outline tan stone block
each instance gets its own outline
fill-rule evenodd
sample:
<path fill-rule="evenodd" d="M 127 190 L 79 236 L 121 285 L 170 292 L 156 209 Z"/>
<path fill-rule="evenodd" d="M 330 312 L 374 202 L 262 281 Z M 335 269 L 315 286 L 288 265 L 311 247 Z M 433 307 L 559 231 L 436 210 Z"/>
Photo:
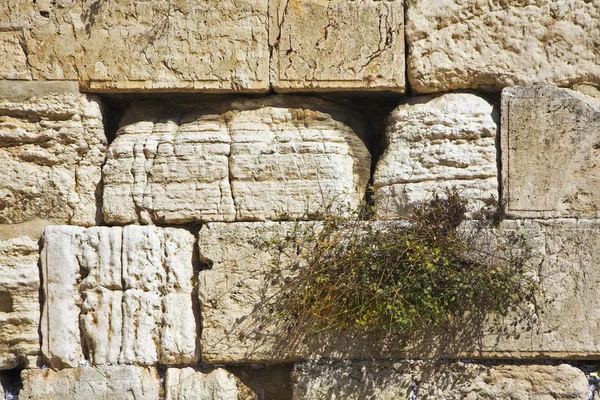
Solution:
<path fill-rule="evenodd" d="M 406 37 L 408 49 L 408 78 L 412 89 L 420 93 L 447 91 L 470 88 L 497 91 L 504 87 L 516 85 L 545 84 L 563 86 L 570 86 L 576 83 L 600 84 L 600 28 L 597 22 L 600 18 L 600 8 L 596 2 L 563 2 L 554 0 L 493 2 L 471 1 L 406 0 Z"/>
<path fill-rule="evenodd" d="M 271 82 L 276 91 L 281 91 L 382 90 L 405 92 L 404 33 L 404 9 L 403 0 L 378 1 L 374 0 L 358 1 L 336 0 L 332 1 L 308 0 L 279 0 L 270 2 L 270 42 L 273 47 L 273 58 L 271 62 Z"/>
<path fill-rule="evenodd" d="M 516 217 L 600 217 L 600 130 L 600 100 L 575 91 L 549 87 L 516 87 L 505 89 L 502 96 L 502 129 L 501 136 L 503 179 L 503 197 L 508 215 Z"/>
<path fill-rule="evenodd" d="M 254 400 L 258 398 L 248 387 L 233 374 L 222 368 L 218 368 L 211 370 L 204 370 L 197 368 L 171 368 L 167 369 L 165 382 L 166 390 L 166 400 L 200 400 L 219 399 Z"/>
<path fill-rule="evenodd" d="M 96 367 L 82 367 L 57 371 L 50 369 L 31 369 L 22 371 L 23 388 L 19 395 L 19 399 L 32 400 L 77 400 L 81 399 L 98 400 L 112 399 L 117 400 L 157 400 L 161 398 L 162 389 L 159 374 L 155 368 L 145 368 L 134 366 L 100 366 Z"/>

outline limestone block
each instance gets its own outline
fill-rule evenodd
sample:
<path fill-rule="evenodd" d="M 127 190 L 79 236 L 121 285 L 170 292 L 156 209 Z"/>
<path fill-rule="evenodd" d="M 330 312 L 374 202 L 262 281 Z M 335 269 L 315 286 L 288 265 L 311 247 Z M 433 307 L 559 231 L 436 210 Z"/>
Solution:
<path fill-rule="evenodd" d="M 32 400 L 75 400 L 79 399 L 100 400 L 108 399 L 123 400 L 157 400 L 161 398 L 162 389 L 159 374 L 155 368 L 131 366 L 99 366 L 97 367 L 82 367 L 57 371 L 50 369 L 31 369 L 22 371 L 23 388 L 19 395 L 19 399 Z"/>
<path fill-rule="evenodd" d="M 437 96 L 416 97 L 396 108 L 388 118 L 385 132 L 386 148 L 377 165 L 374 177 L 375 203 L 380 215 L 389 218 L 407 214 L 412 204 L 432 198 L 433 193 L 441 194 L 445 189 L 456 187 L 469 202 L 470 211 L 480 210 L 492 196 L 498 200 L 498 182 L 496 160 L 496 117 L 491 104 L 477 95 L 456 93 Z"/>
<path fill-rule="evenodd" d="M 502 133 L 503 197 L 507 205 L 507 214 L 517 217 L 600 217 L 600 178 L 599 174 L 600 156 L 600 100 L 569 89 L 549 87 L 516 87 L 504 89 L 502 96 Z"/>
<path fill-rule="evenodd" d="M 189 368 L 171 368 L 167 369 L 165 382 L 166 390 L 166 400 L 231 400 L 229 399 L 243 400 L 258 399 L 254 392 L 243 383 L 233 374 L 222 368 L 218 368 L 211 370 L 204 370 L 197 368 Z"/>
<path fill-rule="evenodd" d="M 83 84 L 95 91 L 187 90 L 266 92 L 269 88 L 268 0 L 253 0 L 231 1 L 211 0 L 196 2 L 177 0 L 166 2 L 145 2 L 141 4 L 135 0 L 121 1 L 112 0 L 95 3 L 90 0 L 82 12 L 82 20 L 87 37 L 82 42 Z"/>
<path fill-rule="evenodd" d="M 55 222 L 78 225 L 94 225 L 97 221 L 98 206 L 96 196 L 101 177 L 101 166 L 105 157 L 106 141 L 102 120 L 100 100 L 93 96 L 81 95 L 73 89 L 73 84 L 20 83 L 12 81 L 0 83 L 0 224 L 15 224 L 37 219 L 51 220 Z M 10 93 L 15 86 L 17 94 Z"/>
<path fill-rule="evenodd" d="M 454 362 L 449 363 L 418 361 L 413 363 L 377 361 L 373 362 L 357 362 L 336 363 L 302 363 L 296 365 L 292 374 L 294 385 L 293 400 L 301 400 L 330 398 L 359 399 L 369 398 L 386 399 L 410 398 L 411 395 L 423 400 L 440 399 L 448 400 L 469 399 L 494 400 L 506 399 L 515 400 L 523 399 L 540 400 L 563 399 L 588 399 L 588 386 L 586 377 L 582 371 L 568 364 L 552 365 L 511 365 L 495 364 L 489 365 L 472 363 Z"/>
<path fill-rule="evenodd" d="M 274 238 L 282 239 L 295 230 L 310 227 L 309 223 L 209 223 L 199 231 L 198 243 L 201 260 L 211 268 L 199 273 L 199 294 L 203 323 L 201 342 L 203 361 L 211 363 L 270 363 L 319 358 L 411 358 L 434 357 L 442 358 L 565 359 L 596 358 L 600 353 L 600 339 L 596 333 L 600 318 L 600 305 L 596 293 L 600 247 L 600 222 L 593 220 L 526 220 L 503 222 L 502 231 L 508 235 L 525 235 L 533 253 L 530 263 L 532 272 L 543 288 L 536 305 L 525 305 L 523 311 L 503 318 L 475 313 L 467 320 L 446 329 L 427 326 L 396 334 L 357 331 L 309 333 L 289 330 L 285 322 L 271 315 L 277 302 L 278 285 L 290 275 L 294 264 L 303 262 L 294 249 L 280 253 L 271 244 Z M 497 232 L 492 230 L 482 239 L 492 242 Z"/>
<path fill-rule="evenodd" d="M 499 90 L 504 87 L 515 85 L 545 84 L 567 86 L 577 83 L 600 84 L 600 28 L 597 23 L 600 18 L 600 8 L 596 2 L 562 2 L 554 0 L 493 2 L 474 2 L 423 0 L 406 0 L 406 37 L 408 48 L 408 78 L 412 89 L 424 93 L 470 88 L 489 90 Z"/>
<path fill-rule="evenodd" d="M 191 296 L 194 289 L 194 237 L 187 231 L 178 229 L 134 226 L 124 227 L 95 227 L 86 229 L 74 227 L 55 226 L 46 228 L 42 253 L 42 269 L 44 274 L 45 301 L 42 328 L 44 354 L 53 366 L 76 366 L 86 360 L 93 364 L 180 364 L 193 363 L 198 359 L 196 339 L 199 320 Z"/>
<path fill-rule="evenodd" d="M 271 79 L 273 87 L 278 91 L 374 90 L 405 91 L 404 31 L 404 5 L 402 0 L 379 1 L 375 0 L 357 1 L 277 0 L 270 3 L 270 42 L 273 47 L 273 59 L 271 63 Z"/>
<path fill-rule="evenodd" d="M 116 140 L 111 144 L 103 171 L 104 195 L 103 211 L 107 223 L 183 223 L 212 221 L 310 219 L 321 213 L 356 208 L 363 197 L 370 171 L 370 154 L 363 141 L 365 131 L 360 120 L 350 115 L 349 111 L 318 99 L 275 96 L 265 99 L 232 101 L 217 105 L 205 103 L 175 105 L 170 108 L 147 102 L 136 103 L 125 114 Z"/>
<path fill-rule="evenodd" d="M 38 268 L 39 248 L 37 242 L 26 236 L 19 236 L 11 239 L 0 240 L 0 370 L 29 366 L 34 366 L 40 349 L 38 330 L 38 325 L 40 318 L 39 293 L 39 272 Z"/>

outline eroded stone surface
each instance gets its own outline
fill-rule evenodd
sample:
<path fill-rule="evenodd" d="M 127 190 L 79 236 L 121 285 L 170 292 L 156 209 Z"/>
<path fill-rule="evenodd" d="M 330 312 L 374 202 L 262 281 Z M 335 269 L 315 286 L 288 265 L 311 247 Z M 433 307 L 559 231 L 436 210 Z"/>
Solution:
<path fill-rule="evenodd" d="M 319 90 L 387 90 L 403 92 L 405 88 L 404 33 L 404 9 L 402 0 L 380 1 L 373 0 L 359 1 L 334 0 L 325 2 L 314 0 L 277 0 L 270 3 L 270 42 L 274 46 L 271 67 L 272 86 L 278 91 Z"/>
<path fill-rule="evenodd" d="M 552 0 L 495 2 L 469 1 L 406 0 L 406 35 L 408 47 L 408 77 L 411 87 L 418 92 L 433 92 L 469 88 L 479 88 L 487 90 L 498 90 L 506 86 L 532 84 L 547 84 L 567 86 L 577 83 L 600 84 L 600 26 L 596 23 L 600 18 L 600 8 L 596 2 L 563 2 Z"/>
<path fill-rule="evenodd" d="M 317 214 L 356 208 L 362 199 L 369 178 L 370 154 L 361 138 L 366 134 L 360 121 L 347 113 L 344 109 L 318 99 L 276 96 L 265 99 L 232 101 L 219 104 L 181 104 L 170 107 L 144 102 L 135 104 L 125 115 L 117 137 L 110 147 L 106 164 L 103 170 L 104 196 L 103 210 L 106 221 L 120 223 L 181 223 L 206 221 L 311 219 Z"/>
<path fill-rule="evenodd" d="M 600 152 L 600 100 L 572 90 L 548 87 L 517 87 L 505 89 L 502 96 L 503 197 L 507 204 L 507 213 L 517 217 L 600 217 Z"/>
<path fill-rule="evenodd" d="M 583 372 L 577 368 L 567 364 L 553 365 L 488 365 L 457 362 L 447 363 L 418 361 L 413 363 L 401 362 L 355 362 L 337 363 L 304 363 L 296 365 L 292 374 L 294 385 L 293 400 L 301 400 L 332 398 L 357 399 L 371 398 L 386 399 L 408 398 L 413 395 L 420 399 L 480 399 L 493 400 L 508 399 L 512 400 L 527 399 L 543 400 L 560 399 L 573 399 L 584 400 L 588 399 L 588 389 L 587 380 Z"/>
<path fill-rule="evenodd" d="M 390 218 L 407 214 L 411 205 L 432 198 L 434 193 L 442 194 L 445 190 L 455 186 L 468 201 L 471 212 L 481 209 L 492 196 L 498 200 L 498 183 L 496 159 L 496 118 L 492 105 L 482 98 L 472 94 L 444 94 L 446 95 L 416 97 L 395 109 L 388 119 L 385 133 L 387 146 L 377 165 L 374 177 L 376 206 L 381 217 Z"/>
<path fill-rule="evenodd" d="M 37 369 L 23 370 L 21 374 L 23 382 L 23 388 L 19 395 L 19 399 L 32 400 L 73 400 L 78 399 L 101 400 L 109 399 L 124 400 L 160 400 L 162 389 L 159 375 L 155 368 L 146 368 L 122 365 L 115 366 L 82 367 L 57 371 L 50 369 Z"/>
<path fill-rule="evenodd" d="M 85 89 L 97 91 L 186 90 L 231 91 L 269 91 L 268 0 L 235 2 L 214 0 L 199 2 L 173 0 L 168 2 L 106 1 L 87 0 L 83 1 L 67 0 L 30 2 L 21 0 L 6 0 L 0 6 L 0 55 L 7 62 L 0 66 L 0 79 L 79 80 Z"/>
<path fill-rule="evenodd" d="M 42 322 L 43 352 L 52 365 L 75 367 L 86 359 L 93 364 L 185 364 L 195 362 L 198 358 L 196 341 L 198 317 L 195 313 L 192 298 L 194 286 L 194 237 L 187 231 L 179 229 L 132 226 L 121 228 L 96 227 L 87 229 L 54 225 L 44 230 L 44 246 L 42 250 L 42 269 L 44 276 L 45 301 Z"/>
<path fill-rule="evenodd" d="M 203 370 L 199 368 L 191 368 L 189 367 L 180 369 L 176 368 L 169 368 L 166 373 L 165 388 L 166 386 L 166 400 L 228 400 L 230 399 L 243 400 L 258 399 L 257 395 L 234 375 L 223 368 L 218 368 L 211 370 Z"/>
<path fill-rule="evenodd" d="M 0 370 L 26 366 L 35 366 L 40 347 L 38 331 L 38 325 L 40 318 L 39 293 L 39 272 L 38 268 L 39 250 L 38 243 L 26 236 L 19 236 L 5 240 L 0 240 Z"/>
<path fill-rule="evenodd" d="M 0 224 L 14 224 L 36 219 L 52 220 L 56 223 L 65 223 L 77 225 L 93 225 L 99 220 L 97 199 L 101 176 L 101 166 L 104 160 L 106 145 L 99 98 L 73 92 L 68 84 L 61 86 L 42 82 L 22 84 L 14 81 L 0 85 Z M 13 85 L 17 89 L 11 94 Z"/>
<path fill-rule="evenodd" d="M 393 335 L 378 332 L 366 333 L 347 331 L 343 333 L 320 332 L 312 335 L 308 332 L 289 331 L 283 322 L 270 315 L 277 303 L 277 283 L 273 283 L 273 278 L 289 276 L 292 264 L 301 261 L 294 248 L 280 254 L 274 238 L 283 239 L 297 229 L 308 229 L 310 222 L 297 225 L 290 223 L 209 223 L 200 230 L 198 243 L 201 260 L 212 267 L 199 273 L 199 295 L 203 319 L 202 344 L 202 359 L 209 363 L 230 362 L 270 363 L 313 358 L 416 358 L 427 357 L 516 359 L 521 358 L 596 358 L 600 352 L 600 338 L 596 335 L 600 306 L 596 292 L 598 269 L 597 256 L 600 251 L 600 225 L 594 220 L 562 220 L 550 221 L 505 221 L 502 230 L 507 235 L 525 235 L 533 253 L 530 264 L 541 285 L 543 293 L 528 311 L 502 318 L 475 314 L 459 327 L 451 327 L 449 331 L 427 327 Z M 486 243 L 496 240 L 494 230 L 482 238 Z"/>

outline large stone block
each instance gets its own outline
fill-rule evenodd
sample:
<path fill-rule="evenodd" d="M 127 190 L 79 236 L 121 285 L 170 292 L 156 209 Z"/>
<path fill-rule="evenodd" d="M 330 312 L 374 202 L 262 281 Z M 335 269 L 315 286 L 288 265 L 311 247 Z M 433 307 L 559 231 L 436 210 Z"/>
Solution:
<path fill-rule="evenodd" d="M 171 368 L 167 369 L 165 382 L 166 390 L 166 400 L 198 400 L 221 399 L 252 400 L 257 399 L 256 395 L 233 374 L 222 368 L 218 368 L 211 370 L 203 370 L 199 368 Z"/>
<path fill-rule="evenodd" d="M 26 366 L 35 366 L 40 350 L 40 342 L 38 332 L 38 326 L 40 319 L 39 287 L 40 283 L 38 266 L 39 252 L 38 243 L 26 236 L 19 236 L 14 238 L 0 240 L 0 370 L 9 369 Z"/>
<path fill-rule="evenodd" d="M 0 81 L 0 224 L 14 224 L 36 219 L 45 219 L 60 223 L 79 225 L 93 225 L 101 218 L 98 214 L 99 187 L 101 178 L 101 166 L 105 158 L 106 139 L 102 122 L 101 105 L 97 97 L 79 94 L 74 83 Z"/>
<path fill-rule="evenodd" d="M 395 109 L 388 118 L 385 132 L 386 148 L 377 165 L 374 177 L 375 203 L 380 215 L 389 218 L 407 214 L 411 205 L 432 198 L 433 193 L 441 194 L 445 190 L 455 186 L 469 202 L 469 208 L 473 211 L 481 209 L 492 196 L 498 200 L 498 183 L 496 157 L 496 136 L 497 132 L 496 117 L 492 105 L 482 98 L 472 94 L 444 94 L 446 95 L 416 97 Z"/>
<path fill-rule="evenodd" d="M 550 87 L 513 87 L 504 90 L 502 96 L 502 132 L 503 198 L 506 203 L 506 210 L 509 215 L 519 217 L 600 217 L 600 100 L 573 90 Z"/>
<path fill-rule="evenodd" d="M 531 271 L 539 280 L 542 290 L 536 304 L 526 305 L 524 310 L 504 318 L 473 312 L 465 322 L 442 328 L 424 327 L 397 334 L 378 331 L 373 332 L 355 331 L 312 333 L 289 328 L 288 324 L 272 315 L 277 305 L 278 286 L 289 276 L 293 265 L 302 261 L 295 248 L 279 253 L 280 241 L 298 229 L 310 229 L 310 223 L 209 223 L 200 230 L 198 243 L 201 260 L 211 267 L 199 273 L 199 294 L 203 319 L 202 343 L 202 359 L 210 363 L 269 363 L 318 358 L 421 358 L 425 357 L 517 359 L 521 358 L 558 359 L 580 358 L 595 359 L 600 355 L 600 338 L 596 333 L 600 318 L 595 276 L 599 273 L 597 259 L 600 252 L 600 225 L 598 221 L 582 220 L 532 221 L 505 221 L 502 227 L 503 234 L 526 237 L 532 250 Z M 496 240 L 498 232 L 491 230 L 483 238 L 485 242 Z"/>
<path fill-rule="evenodd" d="M 312 219 L 320 213 L 357 208 L 363 196 L 370 174 L 370 154 L 363 141 L 365 131 L 359 119 L 348 115 L 349 111 L 318 99 L 275 96 L 267 99 L 230 101 L 215 105 L 207 103 L 181 104 L 168 108 L 163 105 L 144 102 L 134 104 L 124 117 L 116 140 L 111 144 L 103 171 L 104 195 L 103 211 L 107 223 L 182 223 L 206 221 Z"/>
<path fill-rule="evenodd" d="M 468 1 L 406 0 L 406 36 L 408 48 L 408 78 L 412 89 L 418 92 L 434 92 L 470 88 L 476 88 L 495 91 L 511 85 L 545 84 L 568 86 L 579 83 L 600 84 L 600 28 L 597 23 L 600 18 L 600 8 L 596 2 L 590 1 L 565 2 L 554 0 L 522 1 L 513 0 L 502 2 Z"/>
<path fill-rule="evenodd" d="M 231 1 L 209 0 L 194 2 L 179 0 L 160 2 L 73 0 L 43 1 L 5 0 L 0 6 L 0 54 L 7 62 L 0 66 L 0 79 L 79 80 L 86 91 L 181 91 L 186 90 L 267 92 L 269 84 L 268 1 Z"/>
<path fill-rule="evenodd" d="M 77 400 L 81 399 L 96 400 L 114 399 L 119 400 L 159 400 L 162 396 L 162 387 L 159 375 L 155 368 L 145 368 L 134 366 L 123 366 L 82 367 L 57 371 L 50 369 L 27 369 L 22 371 L 21 375 L 23 383 L 23 388 L 20 392 L 19 399 L 30 400 Z"/>
<path fill-rule="evenodd" d="M 177 229 L 133 226 L 108 228 L 103 227 L 87 228 L 53 226 L 45 229 L 41 261 L 45 297 L 42 322 L 43 353 L 52 365 L 74 367 L 87 360 L 93 364 L 193 364 L 199 358 L 196 341 L 199 316 L 195 314 L 192 293 L 194 289 L 194 237 L 187 231 Z"/>
<path fill-rule="evenodd" d="M 273 87 L 278 91 L 384 90 L 404 92 L 405 87 L 404 34 L 404 0 L 379 1 L 375 0 L 357 1 L 335 0 L 331 1 L 303 0 L 277 0 L 270 2 L 270 42 L 273 47 L 273 59 L 271 63 L 271 79 Z"/>
<path fill-rule="evenodd" d="M 455 362 L 450 363 L 419 361 L 413 363 L 377 361 L 371 362 L 357 361 L 338 363 L 317 363 L 313 362 L 297 364 L 292 374 L 294 385 L 293 400 L 302 400 L 330 398 L 359 399 L 372 398 L 382 399 L 415 398 L 426 400 L 441 399 L 447 400 L 470 399 L 491 400 L 508 399 L 512 400 L 529 399 L 536 400 L 569 399 L 588 400 L 588 384 L 585 374 L 579 369 L 568 364 L 552 365 L 529 364 L 525 365 L 482 364 Z"/>

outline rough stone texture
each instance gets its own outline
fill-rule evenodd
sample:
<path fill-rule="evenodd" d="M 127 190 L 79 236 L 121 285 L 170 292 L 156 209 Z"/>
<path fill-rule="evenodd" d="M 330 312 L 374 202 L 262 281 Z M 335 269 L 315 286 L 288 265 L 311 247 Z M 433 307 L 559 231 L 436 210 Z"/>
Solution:
<path fill-rule="evenodd" d="M 0 224 L 13 224 L 35 219 L 43 219 L 77 225 L 93 225 L 99 220 L 97 198 L 101 176 L 101 166 L 104 160 L 106 143 L 103 127 L 100 100 L 93 96 L 80 95 L 71 83 L 58 84 L 13 82 L 0 82 Z"/>
<path fill-rule="evenodd" d="M 469 208 L 473 211 L 481 209 L 492 196 L 498 199 L 498 183 L 496 159 L 496 116 L 491 104 L 482 98 L 472 94 L 444 94 L 446 95 L 416 97 L 395 109 L 388 118 L 385 133 L 387 147 L 378 162 L 374 176 L 375 202 L 380 216 L 390 218 L 400 215 L 406 215 L 412 204 L 432 198 L 433 193 L 439 193 L 454 186 L 470 201 Z"/>
<path fill-rule="evenodd" d="M 269 91 L 268 0 L 252 1 L 230 1 L 210 0 L 199 2 L 176 0 L 161 2 L 74 0 L 41 1 L 5 0 L 0 5 L 0 56 L 7 61 L 0 66 L 0 79 L 25 79 L 78 80 L 86 90 L 100 91 L 181 90 L 236 91 Z"/>
<path fill-rule="evenodd" d="M 364 194 L 370 171 L 370 154 L 360 137 L 364 137 L 365 131 L 360 121 L 344 109 L 318 99 L 274 96 L 267 99 L 230 101 L 220 103 L 180 104 L 167 108 L 163 105 L 144 102 L 134 104 L 124 117 L 116 139 L 109 148 L 107 161 L 103 171 L 105 221 L 115 223 L 182 223 L 206 221 L 311 219 L 318 213 L 328 212 L 327 207 L 332 203 L 331 212 L 357 207 Z"/>
<path fill-rule="evenodd" d="M 276 0 L 270 2 L 270 43 L 274 46 L 271 67 L 271 79 L 273 87 L 278 91 L 321 90 L 387 90 L 404 92 L 405 86 L 404 29 L 404 6 L 402 0 L 379 1 L 375 0 L 358 1 L 336 0 L 329 1 L 309 0 Z"/>
<path fill-rule="evenodd" d="M 40 319 L 38 254 L 39 248 L 38 243 L 26 236 L 21 236 L 0 241 L 0 370 L 29 366 L 35 366 L 39 350 L 38 324 Z"/>
<path fill-rule="evenodd" d="M 310 225 L 287 223 L 209 223 L 200 230 L 198 243 L 201 260 L 211 267 L 199 273 L 199 294 L 203 319 L 203 328 L 201 340 L 203 361 L 214 363 L 226 362 L 271 363 L 314 358 L 417 358 L 427 357 L 516 359 L 521 358 L 596 359 L 600 353 L 600 338 L 596 333 L 600 318 L 600 305 L 596 291 L 598 271 L 597 257 L 600 252 L 600 224 L 595 220 L 561 220 L 550 222 L 525 220 L 505 222 L 502 227 L 505 233 L 524 234 L 535 256 L 531 259 L 532 272 L 538 277 L 544 294 L 538 300 L 538 306 L 527 313 L 515 314 L 502 319 L 474 314 L 469 321 L 446 331 L 427 327 L 395 335 L 346 331 L 342 334 L 321 332 L 317 335 L 286 331 L 276 318 L 267 317 L 276 301 L 277 284 L 272 284 L 275 269 L 282 270 L 284 279 L 292 262 L 299 262 L 297 254 L 285 252 L 282 258 L 265 243 L 273 243 L 273 238 L 283 238 L 292 231 Z M 485 240 L 494 240 L 494 235 Z"/>
<path fill-rule="evenodd" d="M 233 374 L 222 368 L 218 368 L 211 370 L 203 370 L 199 368 L 192 368 L 188 367 L 183 369 L 173 368 L 169 368 L 166 373 L 165 388 L 166 386 L 166 400 L 249 400 L 258 398 L 252 390 L 245 385 Z"/>
<path fill-rule="evenodd" d="M 407 398 L 411 395 L 418 395 L 414 398 L 428 400 L 478 399 L 483 400 L 519 400 L 523 399 L 538 400 L 569 399 L 588 400 L 587 379 L 582 371 L 568 364 L 552 365 L 487 365 L 461 362 L 451 363 L 428 362 L 418 361 L 414 363 L 400 362 L 364 362 L 357 361 L 340 363 L 307 363 L 297 364 L 292 374 L 294 385 L 293 400 L 325 399 L 355 399 L 376 398 L 381 400 Z"/>
<path fill-rule="evenodd" d="M 52 365 L 74 367 L 86 360 L 94 364 L 187 364 L 196 362 L 199 356 L 196 342 L 198 318 L 191 296 L 194 289 L 193 252 L 195 239 L 189 232 L 177 229 L 133 226 L 108 228 L 104 227 L 84 228 L 56 226 L 46 228 L 41 258 L 45 298 L 42 321 L 43 353 Z"/>
<path fill-rule="evenodd" d="M 577 83 L 600 84 L 600 27 L 597 22 L 600 18 L 600 8 L 597 1 L 583 1 L 567 2 L 552 0 L 520 1 L 512 0 L 503 2 L 469 1 L 406 0 L 406 36 L 408 48 L 408 78 L 412 89 L 418 92 L 433 92 L 467 88 L 479 88 L 487 90 L 498 90 L 505 86 L 531 84 L 547 84 L 567 86 Z"/>
<path fill-rule="evenodd" d="M 22 371 L 23 388 L 20 393 L 19 400 L 77 400 L 81 399 L 94 400 L 104 400 L 108 399 L 123 400 L 160 400 L 162 389 L 160 379 L 156 369 L 122 365 L 116 366 L 82 367 L 57 371 L 50 369 L 35 369 Z"/>
<path fill-rule="evenodd" d="M 600 217 L 600 108 L 600 100 L 572 90 L 552 87 L 514 87 L 503 90 L 502 98 L 503 197 L 507 205 L 507 214 L 518 217 Z"/>

